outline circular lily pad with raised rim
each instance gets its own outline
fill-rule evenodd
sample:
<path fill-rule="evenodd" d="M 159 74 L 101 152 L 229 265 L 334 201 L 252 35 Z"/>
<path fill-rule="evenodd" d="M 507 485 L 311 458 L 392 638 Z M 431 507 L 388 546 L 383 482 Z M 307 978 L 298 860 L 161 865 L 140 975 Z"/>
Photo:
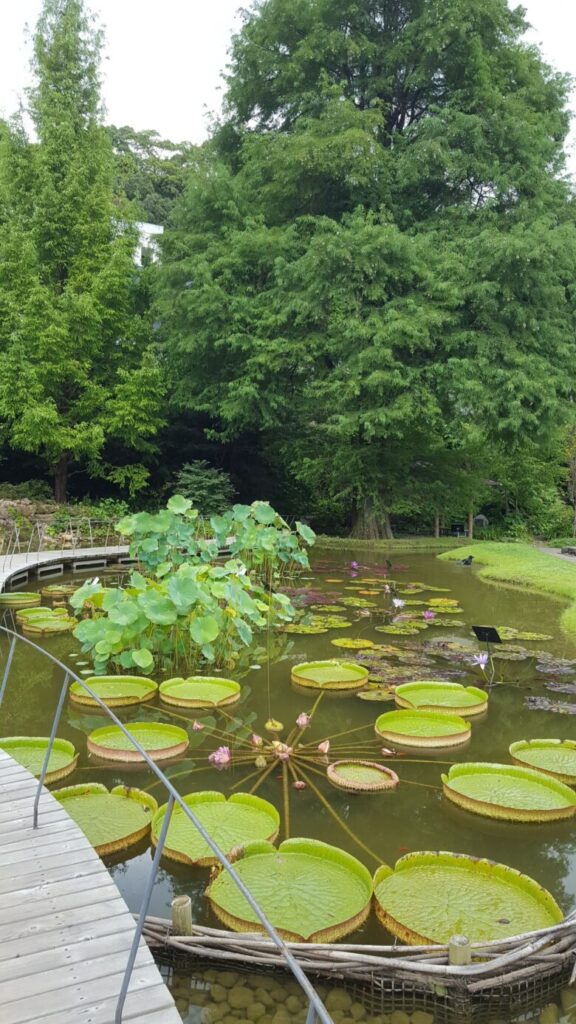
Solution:
<path fill-rule="evenodd" d="M 18 608 L 37 606 L 41 604 L 41 594 L 34 592 L 6 592 L 0 593 L 0 606 Z"/>
<path fill-rule="evenodd" d="M 576 741 L 565 739 L 551 738 L 549 739 L 537 739 L 517 741 L 510 745 L 509 750 L 512 759 L 516 764 L 525 765 L 549 775 L 567 784 L 576 785 Z"/>
<path fill-rule="evenodd" d="M 53 583 L 42 588 L 41 592 L 41 596 L 51 599 L 68 597 L 75 593 L 78 588 L 77 583 Z"/>
<path fill-rule="evenodd" d="M 461 745 L 469 740 L 472 726 L 461 717 L 438 712 L 397 710 L 384 713 L 376 720 L 375 730 L 378 735 L 387 741 L 413 747 L 441 748 Z"/>
<path fill-rule="evenodd" d="M 77 624 L 77 620 L 73 617 L 58 615 L 52 610 L 46 609 L 46 614 L 42 616 L 38 615 L 27 619 L 21 622 L 22 631 L 27 634 L 38 635 L 48 635 L 59 634 L 72 631 Z"/>
<path fill-rule="evenodd" d="M 361 665 L 354 663 L 334 660 L 330 661 L 303 663 L 293 667 L 291 675 L 292 681 L 302 687 L 318 690 L 348 690 L 352 691 L 360 689 L 366 684 L 369 674 L 369 670 Z"/>
<path fill-rule="evenodd" d="M 146 792 L 132 787 L 118 786 L 109 791 L 105 786 L 97 783 L 89 783 L 53 791 L 54 795 L 81 829 L 98 854 L 104 855 L 129 848 L 149 834 L 152 817 L 157 810 L 157 801 Z"/>
<path fill-rule="evenodd" d="M 86 684 L 110 707 L 120 707 L 152 701 L 158 688 L 156 683 L 147 678 L 135 676 L 102 676 L 86 678 Z M 92 709 L 100 707 L 97 703 L 77 681 L 70 685 L 69 694 L 71 699 L 74 703 L 88 707 Z"/>
<path fill-rule="evenodd" d="M 399 778 L 394 771 L 378 763 L 364 760 L 351 759 L 335 761 L 326 770 L 327 779 L 336 787 L 347 791 L 359 793 L 374 793 L 393 789 L 399 784 Z"/>
<path fill-rule="evenodd" d="M 33 621 L 37 619 L 53 618 L 62 618 L 67 619 L 70 617 L 67 608 L 47 608 L 46 606 L 39 605 L 28 608 L 23 608 L 16 611 L 16 621 L 22 624 Z"/>
<path fill-rule="evenodd" d="M 403 942 L 411 945 L 445 943 L 455 934 L 466 935 L 471 942 L 493 941 L 558 924 L 563 920 L 563 914 L 551 894 L 531 878 L 510 867 L 485 859 L 447 852 L 415 852 L 402 857 L 393 869 L 383 864 L 374 875 L 375 906 L 377 915 L 387 930 Z"/>
<path fill-rule="evenodd" d="M 311 839 L 294 838 L 284 841 L 278 849 L 265 842 L 251 843 L 245 849 L 243 858 L 235 863 L 235 869 L 263 910 L 284 938 L 293 941 L 332 942 L 348 934 L 362 924 L 369 914 L 372 892 L 372 880 L 368 871 L 355 857 L 336 847 Z M 259 920 L 226 872 L 221 872 L 208 887 L 207 895 L 216 914 L 227 926 L 237 931 L 264 931 Z"/>
<path fill-rule="evenodd" d="M 191 793 L 182 798 L 225 854 L 230 854 L 233 849 L 255 840 L 274 840 L 278 835 L 280 820 L 278 812 L 272 804 L 257 796 L 245 793 L 235 793 L 227 799 L 223 793 L 212 791 Z M 164 853 L 166 857 L 189 865 L 210 866 L 219 863 L 211 849 L 179 806 L 175 805 L 168 830 Z M 155 814 L 152 824 L 152 844 L 156 845 L 167 809 L 165 803 Z"/>
<path fill-rule="evenodd" d="M 168 704 L 182 707 L 197 708 L 211 708 L 227 706 L 235 703 L 241 698 L 241 685 L 232 680 L 219 677 L 197 677 L 170 679 L 160 684 L 159 691 L 161 700 Z"/>
<path fill-rule="evenodd" d="M 446 797 L 463 808 L 483 816 L 510 821 L 529 822 L 543 822 L 570 817 L 576 813 L 576 793 L 563 783 L 531 768 L 488 763 L 465 763 L 452 766 L 447 774 L 442 774 L 443 790 Z"/>
<path fill-rule="evenodd" d="M 169 724 L 150 722 L 136 722 L 127 725 L 127 729 L 154 761 L 159 761 L 179 757 L 187 750 L 189 743 L 188 733 L 182 728 Z M 89 752 L 105 760 L 129 762 L 144 762 L 143 757 L 120 728 L 115 725 L 109 725 L 95 730 L 88 735 L 87 744 Z"/>
<path fill-rule="evenodd" d="M 423 681 L 404 683 L 397 687 L 395 694 L 395 701 L 398 707 L 414 710 L 424 710 L 433 711 L 444 714 L 456 714 L 466 716 L 472 716 L 485 712 L 488 704 L 488 697 L 485 691 L 477 687 L 438 680 L 425 680 Z"/>
<path fill-rule="evenodd" d="M 39 776 L 41 772 L 49 741 L 49 737 L 27 737 L 15 736 L 0 738 L 0 749 L 4 750 L 34 775 Z M 45 782 L 49 784 L 65 778 L 75 770 L 79 756 L 72 743 L 64 739 L 55 738 L 49 761 Z"/>

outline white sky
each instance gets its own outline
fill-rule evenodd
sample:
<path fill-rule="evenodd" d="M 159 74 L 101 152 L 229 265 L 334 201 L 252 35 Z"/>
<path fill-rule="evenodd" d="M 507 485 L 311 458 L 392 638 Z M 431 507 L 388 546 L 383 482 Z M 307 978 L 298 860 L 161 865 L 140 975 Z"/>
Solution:
<path fill-rule="evenodd" d="M 201 142 L 207 135 L 207 112 L 219 109 L 221 95 L 220 71 L 224 68 L 231 33 L 240 26 L 236 12 L 242 2 L 249 7 L 249 0 L 137 0 L 89 0 L 89 4 L 105 27 L 107 39 L 104 92 L 109 122 L 118 125 L 128 124 L 137 129 L 153 128 L 171 140 Z M 14 112 L 28 79 L 29 46 L 25 38 L 25 25 L 34 26 L 41 6 L 41 0 L 0 1 L 0 116 Z M 524 0 L 529 22 L 535 27 L 529 38 L 541 44 L 545 58 L 556 68 L 576 76 L 576 5 L 573 0 Z M 576 170 L 576 156 L 573 152 L 571 163 Z"/>

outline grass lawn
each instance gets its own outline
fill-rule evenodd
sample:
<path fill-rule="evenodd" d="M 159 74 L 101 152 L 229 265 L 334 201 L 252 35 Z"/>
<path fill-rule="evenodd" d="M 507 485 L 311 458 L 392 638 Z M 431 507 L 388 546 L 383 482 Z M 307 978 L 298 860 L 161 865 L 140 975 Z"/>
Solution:
<path fill-rule="evenodd" d="M 480 566 L 479 575 L 483 579 L 524 587 L 570 601 L 570 605 L 563 613 L 560 620 L 561 628 L 566 632 L 576 632 L 576 565 L 540 550 L 527 543 L 487 542 L 471 543 L 452 551 L 445 551 L 439 558 L 454 560 L 464 558 L 470 554 L 474 556 L 475 565 Z"/>
<path fill-rule="evenodd" d="M 394 553 L 411 551 L 416 552 L 428 552 L 444 551 L 455 548 L 460 551 L 460 546 L 467 543 L 465 538 L 460 539 L 446 536 L 441 538 L 425 537 L 402 538 L 391 540 L 375 540 L 350 538 L 342 538 L 322 535 L 318 535 L 316 543 L 323 548 L 347 549 L 366 548 L 383 553 L 390 552 Z"/>

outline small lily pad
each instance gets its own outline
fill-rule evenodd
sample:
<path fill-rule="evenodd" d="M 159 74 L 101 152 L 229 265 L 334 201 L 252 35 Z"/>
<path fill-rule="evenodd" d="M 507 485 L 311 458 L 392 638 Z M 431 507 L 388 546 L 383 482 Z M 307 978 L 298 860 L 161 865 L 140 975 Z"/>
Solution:
<path fill-rule="evenodd" d="M 514 763 L 528 766 L 551 776 L 567 784 L 576 785 L 576 741 L 565 739 L 553 739 L 537 739 L 517 741 L 510 745 L 509 751 Z"/>
<path fill-rule="evenodd" d="M 280 818 L 277 810 L 271 803 L 257 796 L 245 793 L 235 793 L 227 799 L 223 793 L 210 791 L 187 794 L 183 800 L 225 854 L 229 855 L 233 849 L 255 840 L 273 840 L 277 837 L 280 825 Z M 218 861 L 213 852 L 181 808 L 175 805 L 169 825 L 164 853 L 167 858 L 191 865 L 202 866 L 217 865 Z M 152 822 L 152 844 L 156 845 L 167 810 L 166 804 L 159 808 Z"/>
<path fill-rule="evenodd" d="M 328 632 L 328 628 L 321 626 L 307 625 L 295 623 L 290 623 L 282 627 L 282 632 L 297 635 L 319 635 Z"/>
<path fill-rule="evenodd" d="M 378 632 L 394 635 L 417 635 L 420 630 L 412 625 L 401 625 L 391 624 L 389 625 L 375 626 L 374 629 Z"/>
<path fill-rule="evenodd" d="M 497 626 L 497 630 L 502 640 L 537 641 L 548 641 L 553 639 L 553 636 L 548 634 L 518 629 L 506 626 Z"/>
<path fill-rule="evenodd" d="M 374 793 L 394 789 L 398 785 L 399 781 L 397 774 L 390 769 L 376 762 L 356 759 L 335 761 L 327 767 L 326 774 L 329 781 L 336 787 L 350 792 L 363 793 Z"/>
<path fill-rule="evenodd" d="M 353 650 L 359 650 L 368 649 L 374 646 L 374 642 L 364 638 L 338 638 L 331 641 L 331 644 L 341 648 Z"/>
<path fill-rule="evenodd" d="M 442 774 L 443 789 L 446 797 L 465 809 L 484 816 L 502 820 L 526 822 L 544 822 L 573 816 L 576 812 L 576 794 L 565 784 L 540 772 L 524 767 L 485 763 L 464 763 L 451 766 L 448 774 Z"/>
<path fill-rule="evenodd" d="M 105 704 L 110 707 L 119 707 L 148 702 L 153 699 L 158 689 L 157 684 L 145 677 L 131 676 L 92 676 L 86 679 L 86 683 Z M 92 708 L 99 706 L 89 693 L 77 681 L 70 685 L 69 693 L 71 700 L 76 704 Z M 87 663 L 78 661 L 79 666 Z"/>
<path fill-rule="evenodd" d="M 390 742 L 406 746 L 440 748 L 461 745 L 469 740 L 472 726 L 461 717 L 438 712 L 398 710 L 384 713 L 376 720 L 375 729 L 377 735 Z"/>
<path fill-rule="evenodd" d="M 402 708 L 417 709 L 471 716 L 485 712 L 488 704 L 488 697 L 485 691 L 477 687 L 471 686 L 466 687 L 461 684 L 436 680 L 426 680 L 402 684 L 397 688 L 395 697 L 397 705 Z"/>
<path fill-rule="evenodd" d="M 104 855 L 127 849 L 149 835 L 152 816 L 157 810 L 157 801 L 147 793 L 133 787 L 117 786 L 110 791 L 103 785 L 96 783 L 88 783 L 81 785 L 68 787 L 54 791 L 53 795 L 65 808 L 70 817 L 75 821 L 99 854 Z"/>
<path fill-rule="evenodd" d="M 295 838 L 284 841 L 278 849 L 265 842 L 247 844 L 243 858 L 235 863 L 235 869 L 269 919 L 284 938 L 292 941 L 333 942 L 359 927 L 369 915 L 372 892 L 372 881 L 366 868 L 354 857 L 340 849 L 315 840 Z M 241 893 L 226 872 L 221 872 L 208 887 L 207 896 L 218 917 L 229 927 L 238 931 L 263 931 L 262 925 Z"/>
<path fill-rule="evenodd" d="M 369 671 L 359 664 L 334 660 L 330 661 L 303 663 L 293 667 L 291 675 L 292 681 L 302 687 L 318 690 L 356 690 L 364 687 L 368 679 Z"/>
<path fill-rule="evenodd" d="M 241 685 L 232 680 L 219 677 L 209 677 L 193 676 L 186 679 L 176 678 L 168 680 L 160 684 L 159 691 L 161 700 L 167 704 L 183 707 L 196 708 L 211 708 L 228 706 L 237 703 L 241 695 Z"/>
<path fill-rule="evenodd" d="M 34 775 L 40 776 L 49 741 L 49 737 L 23 737 L 17 736 L 0 738 L 0 749 L 4 750 Z M 75 770 L 79 756 L 72 743 L 64 739 L 55 738 L 51 752 L 45 782 L 49 784 L 63 779 Z"/>
<path fill-rule="evenodd" d="M 563 914 L 552 896 L 534 880 L 512 868 L 489 860 L 445 852 L 415 852 L 402 857 L 393 869 L 385 865 L 378 869 L 374 877 L 376 914 L 386 929 L 403 942 L 413 945 L 447 943 L 453 934 L 466 935 L 472 943 L 498 940 L 557 924 L 563 920 Z"/>
<path fill-rule="evenodd" d="M 135 722 L 127 725 L 128 731 L 154 761 L 170 759 L 180 756 L 187 750 L 189 743 L 188 733 L 180 727 L 163 723 Z M 118 725 L 107 725 L 88 734 L 87 745 L 89 752 L 104 760 L 128 762 L 144 762 L 144 758 Z"/>

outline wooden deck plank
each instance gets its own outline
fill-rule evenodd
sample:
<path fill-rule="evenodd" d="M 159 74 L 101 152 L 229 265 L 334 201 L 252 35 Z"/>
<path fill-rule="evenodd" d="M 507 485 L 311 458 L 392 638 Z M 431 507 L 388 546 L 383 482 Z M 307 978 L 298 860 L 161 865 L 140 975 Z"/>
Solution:
<path fill-rule="evenodd" d="M 8 1024 L 112 1024 L 136 924 L 109 873 L 76 824 L 46 789 L 41 792 L 39 827 L 32 829 L 32 812 L 37 783 L 33 776 L 0 750 L 0 1021 Z M 180 1016 L 145 943 L 140 944 L 123 1018 L 147 1024 L 180 1024 Z"/>

